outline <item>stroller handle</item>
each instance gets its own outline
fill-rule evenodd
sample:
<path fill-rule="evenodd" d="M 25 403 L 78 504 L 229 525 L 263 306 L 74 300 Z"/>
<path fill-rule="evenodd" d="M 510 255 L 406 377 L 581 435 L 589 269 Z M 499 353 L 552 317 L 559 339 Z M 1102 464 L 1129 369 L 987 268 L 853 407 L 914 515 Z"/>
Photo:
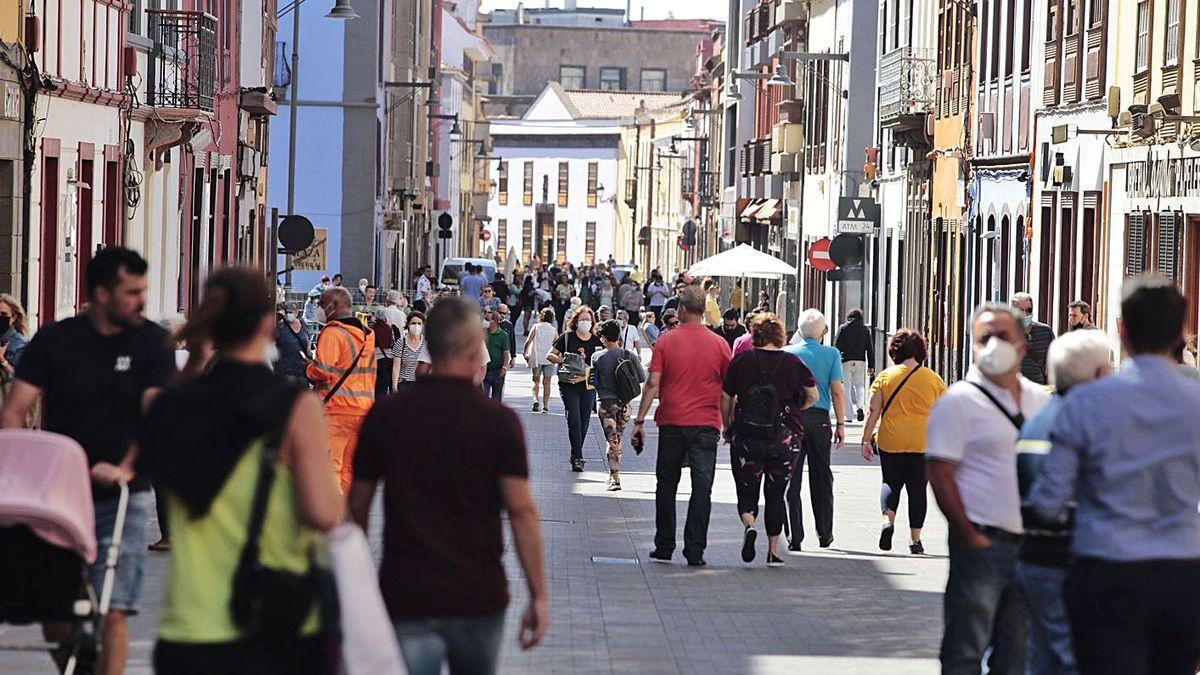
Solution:
<path fill-rule="evenodd" d="M 105 571 L 99 603 L 99 613 L 102 618 L 107 615 L 109 608 L 115 580 L 115 576 L 123 534 L 129 498 L 129 487 L 127 483 L 122 481 L 117 483 L 119 494 L 118 507 L 110 544 L 105 554 Z"/>

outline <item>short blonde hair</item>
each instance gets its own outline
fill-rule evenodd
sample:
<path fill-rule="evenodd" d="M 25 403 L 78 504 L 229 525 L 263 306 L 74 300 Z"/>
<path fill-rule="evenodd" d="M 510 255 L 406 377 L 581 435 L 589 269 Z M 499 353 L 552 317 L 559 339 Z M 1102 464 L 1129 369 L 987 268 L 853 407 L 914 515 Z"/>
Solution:
<path fill-rule="evenodd" d="M 1047 368 L 1050 382 L 1060 394 L 1075 386 L 1093 380 L 1100 369 L 1111 367 L 1112 349 L 1104 334 L 1097 330 L 1078 330 L 1066 334 L 1056 339 L 1051 343 L 1047 358 Z"/>

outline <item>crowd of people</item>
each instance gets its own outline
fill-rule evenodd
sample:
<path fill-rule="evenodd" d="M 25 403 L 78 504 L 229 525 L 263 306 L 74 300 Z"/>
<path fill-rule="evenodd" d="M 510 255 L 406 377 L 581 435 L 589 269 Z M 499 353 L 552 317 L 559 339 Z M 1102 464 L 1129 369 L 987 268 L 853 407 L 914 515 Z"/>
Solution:
<path fill-rule="evenodd" d="M 234 267 L 209 275 L 201 301 L 184 323 L 172 332 L 143 319 L 147 263 L 132 250 L 109 246 L 87 263 L 87 309 L 27 337 L 23 310 L 12 297 L 0 296 L 0 374 L 12 382 L 0 412 L 3 427 L 39 426 L 77 440 L 89 456 L 98 541 L 112 540 L 119 482 L 132 490 L 109 619 L 104 625 L 104 674 L 121 674 L 130 644 L 126 617 L 138 607 L 147 549 L 171 551 L 154 664 L 159 673 L 322 673 L 330 626 L 312 584 L 320 536 L 348 518 L 367 530 L 377 485 L 383 481 L 383 553 L 378 588 L 411 673 L 495 672 L 509 597 L 503 562 L 505 515 L 529 594 L 518 639 L 524 649 L 538 644 L 550 621 L 542 548 L 521 418 L 503 402 L 506 377 L 522 356 L 533 377 L 532 414 L 551 410 L 551 381 L 557 377 L 572 471 L 582 473 L 592 414 L 601 424 L 608 491 L 620 491 L 624 438 L 641 454 L 652 410 L 656 429 L 654 562 L 671 563 L 677 547 L 676 496 L 684 468 L 691 474 L 681 553 L 688 567 L 705 567 L 719 448 L 728 445 L 744 563 L 757 561 L 760 513 L 767 567 L 782 567 L 805 540 L 801 498 L 805 464 L 818 547 L 834 545 L 833 449 L 845 446 L 847 423 L 863 421 L 862 458 L 881 466 L 879 550 L 891 551 L 902 494 L 907 497 L 908 553 L 921 556 L 930 487 L 950 527 L 941 658 L 944 673 L 1195 673 L 1200 653 L 1200 535 L 1200 388 L 1184 334 L 1187 301 L 1170 281 L 1151 276 L 1131 279 L 1123 291 L 1119 339 L 1127 360 L 1117 371 L 1109 339 L 1095 327 L 1087 303 L 1071 303 L 1066 336 L 1033 319 L 1033 298 L 1020 292 L 1007 304 L 983 304 L 972 317 L 970 370 L 950 387 L 927 363 L 929 347 L 920 332 L 903 328 L 886 337 L 885 351 L 892 365 L 875 372 L 875 335 L 855 308 L 831 336 L 829 319 L 818 309 L 803 310 L 790 340 L 783 321 L 765 302 L 751 309 L 740 285 L 723 311 L 718 282 L 614 267 L 539 264 L 489 280 L 468 264 L 453 295 L 434 285 L 425 266 L 415 297 L 360 282 L 356 293 L 335 276 L 313 289 L 302 311 L 276 295 L 261 274 Z M 241 616 L 249 555 L 302 590 L 272 609 L 270 627 Z M 147 545 L 151 502 L 157 502 L 162 541 Z M 61 637 L 64 626 L 46 625 L 47 637 Z M 103 560 L 90 569 L 94 584 L 104 572 Z"/>

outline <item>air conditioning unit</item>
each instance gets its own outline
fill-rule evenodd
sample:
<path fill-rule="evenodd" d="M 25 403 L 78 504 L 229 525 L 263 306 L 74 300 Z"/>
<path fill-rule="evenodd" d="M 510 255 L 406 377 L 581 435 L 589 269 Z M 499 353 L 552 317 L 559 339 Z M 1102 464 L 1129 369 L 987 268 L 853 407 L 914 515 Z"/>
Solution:
<path fill-rule="evenodd" d="M 788 152 L 777 152 L 772 155 L 771 164 L 771 174 L 792 174 L 798 172 L 797 154 Z"/>
<path fill-rule="evenodd" d="M 782 26 L 792 23 L 805 21 L 807 17 L 807 0 L 782 0 L 776 8 L 775 17 L 777 25 Z"/>
<path fill-rule="evenodd" d="M 802 124 L 797 123 L 785 123 L 776 124 L 772 130 L 772 148 L 774 152 L 781 153 L 797 153 L 803 150 Z"/>

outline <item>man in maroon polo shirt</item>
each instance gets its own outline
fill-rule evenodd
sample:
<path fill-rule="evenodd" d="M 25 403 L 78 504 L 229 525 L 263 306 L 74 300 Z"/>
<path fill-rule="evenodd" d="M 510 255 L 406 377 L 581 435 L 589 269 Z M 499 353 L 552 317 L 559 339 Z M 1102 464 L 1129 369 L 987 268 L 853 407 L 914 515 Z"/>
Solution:
<path fill-rule="evenodd" d="M 528 466 L 523 432 L 515 412 L 484 395 L 476 381 L 483 356 L 483 336 L 477 303 L 459 298 L 440 299 L 427 316 L 427 342 L 433 373 L 373 407 L 362 425 L 349 500 L 351 515 L 365 530 L 377 481 L 384 480 L 384 548 L 380 584 L 410 675 L 437 675 L 446 661 L 452 672 L 495 673 L 508 600 L 501 513 L 507 513 L 517 554 L 529 589 L 530 603 L 522 618 L 519 640 L 525 650 L 539 643 L 549 618 L 537 514 L 528 485 Z"/>
<path fill-rule="evenodd" d="M 711 508 L 711 495 L 721 420 L 720 405 L 724 376 L 731 360 L 729 344 L 702 324 L 706 299 L 704 292 L 696 286 L 687 286 L 678 297 L 679 326 L 659 338 L 634 424 L 633 441 L 636 448 L 644 442 L 644 422 L 655 397 L 660 398 L 654 421 L 660 430 L 656 468 L 656 523 L 655 546 L 649 557 L 655 562 L 670 562 L 675 546 L 677 489 L 683 466 L 689 466 L 692 488 L 684 530 L 684 556 L 690 566 L 703 566 Z"/>

